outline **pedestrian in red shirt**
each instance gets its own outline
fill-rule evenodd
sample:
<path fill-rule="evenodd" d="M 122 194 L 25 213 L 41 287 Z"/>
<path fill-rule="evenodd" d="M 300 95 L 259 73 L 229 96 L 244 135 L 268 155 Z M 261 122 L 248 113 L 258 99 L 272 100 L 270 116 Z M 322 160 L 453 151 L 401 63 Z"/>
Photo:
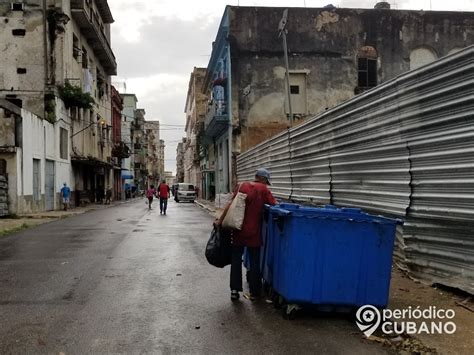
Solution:
<path fill-rule="evenodd" d="M 162 180 L 162 181 L 158 188 L 158 192 L 160 201 L 160 214 L 162 214 L 166 215 L 167 205 L 168 198 L 170 197 L 170 189 L 169 185 L 166 184 L 166 180 Z"/>
<path fill-rule="evenodd" d="M 270 175 L 267 169 L 261 168 L 256 171 L 255 181 L 241 183 L 234 192 L 234 198 L 239 191 L 246 194 L 246 205 L 243 224 L 241 230 L 234 230 L 232 241 L 232 257 L 230 281 L 231 295 L 231 300 L 238 300 L 242 290 L 242 256 L 246 246 L 250 259 L 249 282 L 250 294 L 244 296 L 252 301 L 260 296 L 261 292 L 260 253 L 260 247 L 262 246 L 261 229 L 261 222 L 263 210 L 265 204 L 273 205 L 277 203 L 267 185 L 270 185 Z M 219 219 L 214 222 L 217 225 L 221 225 L 230 206 L 230 202 Z"/>

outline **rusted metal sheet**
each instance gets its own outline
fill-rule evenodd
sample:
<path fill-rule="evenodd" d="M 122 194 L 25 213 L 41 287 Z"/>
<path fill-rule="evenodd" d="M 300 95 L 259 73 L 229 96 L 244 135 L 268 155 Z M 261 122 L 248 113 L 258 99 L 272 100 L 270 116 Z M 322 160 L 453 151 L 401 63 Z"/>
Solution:
<path fill-rule="evenodd" d="M 331 203 L 342 206 L 357 206 L 376 213 L 404 218 L 406 226 L 398 229 L 395 255 L 413 275 L 429 282 L 445 284 L 474 293 L 474 61 L 474 45 L 462 51 L 400 76 L 323 113 L 304 123 L 263 143 L 239 156 L 237 160 L 238 180 L 252 178 L 255 168 L 266 166 L 272 173 L 272 189 L 278 197 L 305 203 L 320 204 Z"/>

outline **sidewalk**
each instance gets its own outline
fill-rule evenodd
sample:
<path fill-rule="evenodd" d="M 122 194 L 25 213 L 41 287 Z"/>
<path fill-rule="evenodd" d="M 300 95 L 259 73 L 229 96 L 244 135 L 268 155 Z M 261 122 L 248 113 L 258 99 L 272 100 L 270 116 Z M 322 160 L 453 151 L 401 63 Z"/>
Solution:
<path fill-rule="evenodd" d="M 217 215 L 221 215 L 220 214 L 222 211 L 222 209 L 216 209 L 216 208 L 213 201 L 203 200 L 204 199 L 199 199 L 194 202 L 200 207 L 207 211 L 213 216 L 217 218 Z"/>
<path fill-rule="evenodd" d="M 92 211 L 111 207 L 132 201 L 136 199 L 125 200 L 113 201 L 110 205 L 92 204 L 86 206 L 74 208 L 67 211 L 61 210 L 48 211 L 26 214 L 20 215 L 10 218 L 0 218 L 0 236 L 4 236 L 46 223 L 60 219 L 66 218 Z"/>

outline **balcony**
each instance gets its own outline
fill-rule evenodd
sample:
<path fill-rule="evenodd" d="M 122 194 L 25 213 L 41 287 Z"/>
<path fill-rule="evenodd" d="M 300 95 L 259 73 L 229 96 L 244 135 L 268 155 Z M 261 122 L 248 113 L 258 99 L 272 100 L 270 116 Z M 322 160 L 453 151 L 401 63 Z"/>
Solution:
<path fill-rule="evenodd" d="M 89 45 L 92 47 L 95 54 L 104 68 L 107 75 L 117 75 L 117 65 L 115 57 L 109 43 L 99 22 L 91 10 L 90 6 L 87 5 L 86 0 L 71 0 L 71 13 L 73 18 L 77 23 L 81 30 L 81 32 L 87 40 Z"/>
<path fill-rule="evenodd" d="M 227 112 L 221 112 L 225 110 L 218 110 L 214 103 L 210 108 L 210 109 L 206 116 L 204 124 L 206 136 L 214 138 L 218 137 L 224 133 L 228 129 L 229 121 Z"/>

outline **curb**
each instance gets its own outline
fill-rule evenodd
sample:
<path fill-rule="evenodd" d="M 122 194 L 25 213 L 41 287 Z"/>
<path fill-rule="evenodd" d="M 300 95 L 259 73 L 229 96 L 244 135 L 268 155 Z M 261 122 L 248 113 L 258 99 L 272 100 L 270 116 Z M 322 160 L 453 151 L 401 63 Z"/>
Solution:
<path fill-rule="evenodd" d="M 102 209 L 107 209 L 113 207 L 131 202 L 136 201 L 137 197 L 132 199 L 116 201 L 107 205 L 99 205 L 91 204 L 90 207 L 87 207 L 79 211 L 75 209 L 70 209 L 70 212 L 59 215 L 50 215 L 44 214 L 32 215 L 34 214 L 18 215 L 15 219 L 50 219 L 54 220 L 63 219 L 83 214 L 88 212 L 101 210 Z M 54 212 L 62 212 L 62 210 L 51 211 Z"/>
<path fill-rule="evenodd" d="M 213 209 L 200 202 L 196 201 L 194 202 L 200 207 L 205 210 L 209 213 L 211 214 L 215 214 L 216 210 Z"/>

